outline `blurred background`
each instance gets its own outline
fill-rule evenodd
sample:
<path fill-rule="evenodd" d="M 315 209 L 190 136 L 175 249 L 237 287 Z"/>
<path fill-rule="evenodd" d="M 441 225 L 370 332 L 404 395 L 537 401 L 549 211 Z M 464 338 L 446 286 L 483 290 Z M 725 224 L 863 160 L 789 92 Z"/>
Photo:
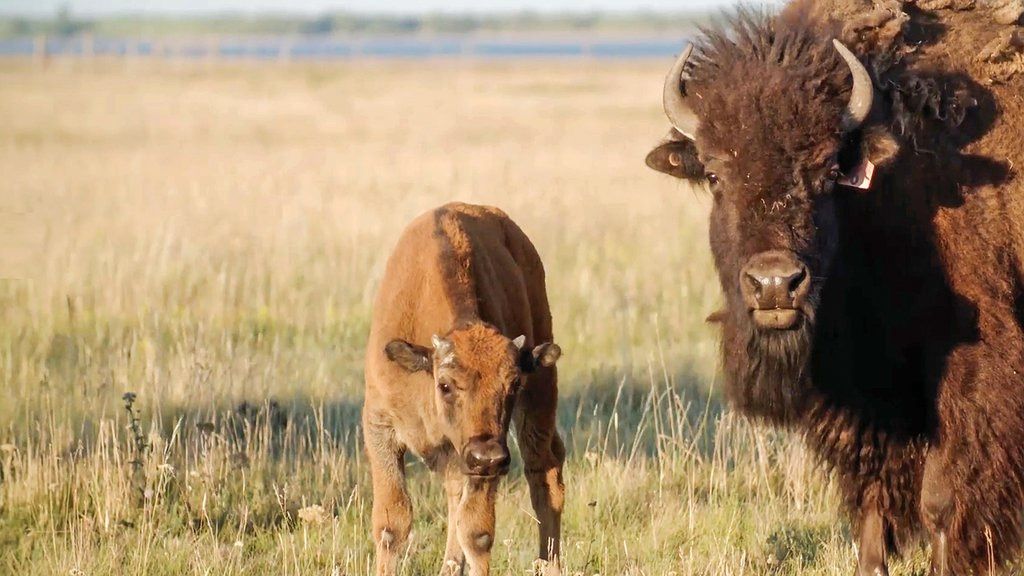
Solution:
<path fill-rule="evenodd" d="M 707 243 L 708 193 L 647 170 L 643 158 L 669 128 L 661 109 L 662 78 L 685 41 L 730 3 L 716 0 L 417 1 L 237 0 L 0 0 L 0 575 L 193 574 L 367 574 L 371 565 L 369 474 L 361 448 L 362 363 L 371 307 L 385 260 L 404 226 L 418 214 L 451 200 L 493 204 L 507 211 L 534 241 L 545 263 L 557 341 L 561 345 L 559 426 L 569 450 L 564 545 L 566 574 L 848 574 L 854 557 L 833 489 L 794 437 L 754 426 L 724 409 L 717 387 L 717 334 L 703 320 L 720 304 Z M 518 463 L 502 486 L 493 573 L 518 576 L 531 570 L 536 534 L 525 483 Z M 445 509 L 440 484 L 410 457 L 409 486 L 415 509 L 414 537 L 402 562 L 402 574 L 436 573 L 444 547 Z"/>
<path fill-rule="evenodd" d="M 247 2 L 239 0 L 134 2 L 126 0 L 58 1 L 7 0 L 0 8 L 0 55 L 33 55 L 120 56 L 172 58 L 246 58 L 277 60 L 370 57 L 487 56 L 633 57 L 670 55 L 684 36 L 713 10 L 728 5 L 724 0 L 570 0 L 554 4 L 540 0 L 431 1 L 403 0 L 385 3 L 374 0 L 360 0 L 338 3 L 327 0 L 302 0 L 284 4 L 270 0 Z"/>

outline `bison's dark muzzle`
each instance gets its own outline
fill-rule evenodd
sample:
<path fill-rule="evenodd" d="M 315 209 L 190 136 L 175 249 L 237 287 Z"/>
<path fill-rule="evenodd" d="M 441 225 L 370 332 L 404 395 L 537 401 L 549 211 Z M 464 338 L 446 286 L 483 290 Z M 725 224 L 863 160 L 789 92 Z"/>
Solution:
<path fill-rule="evenodd" d="M 782 330 L 795 328 L 799 323 L 802 316 L 801 309 L 810 290 L 811 282 L 808 268 L 791 253 L 783 251 L 767 251 L 753 256 L 742 270 L 740 276 L 741 293 L 756 325 L 761 328 Z"/>

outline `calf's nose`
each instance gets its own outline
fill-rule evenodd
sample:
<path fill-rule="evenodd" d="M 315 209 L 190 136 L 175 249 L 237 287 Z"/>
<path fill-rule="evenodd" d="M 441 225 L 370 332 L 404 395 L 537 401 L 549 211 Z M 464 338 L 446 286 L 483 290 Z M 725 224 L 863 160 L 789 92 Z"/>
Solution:
<path fill-rule="evenodd" d="M 806 267 L 790 253 L 782 251 L 769 251 L 758 254 L 751 258 L 741 272 L 741 291 L 748 306 L 753 310 L 792 309 L 799 307 L 810 288 L 810 276 Z"/>
<path fill-rule="evenodd" d="M 469 442 L 464 451 L 464 455 L 467 471 L 472 474 L 479 475 L 497 475 L 506 472 L 510 461 L 510 456 L 506 446 L 495 440 L 483 440 L 477 439 Z"/>

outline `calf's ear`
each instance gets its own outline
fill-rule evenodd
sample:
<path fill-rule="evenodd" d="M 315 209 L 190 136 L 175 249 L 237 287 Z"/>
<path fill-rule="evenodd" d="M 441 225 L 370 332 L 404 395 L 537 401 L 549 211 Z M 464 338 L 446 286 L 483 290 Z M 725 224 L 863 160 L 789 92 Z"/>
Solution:
<path fill-rule="evenodd" d="M 433 350 L 423 346 L 416 345 L 400 339 L 396 339 L 389 342 L 385 347 L 384 351 L 386 356 L 390 361 L 394 362 L 408 372 L 413 373 L 420 371 L 431 372 L 432 368 L 431 357 Z"/>
<path fill-rule="evenodd" d="M 653 149 L 647 156 L 645 161 L 648 167 L 655 170 L 681 179 L 692 180 L 698 180 L 704 177 L 705 173 L 704 166 L 699 160 L 696 146 L 692 141 L 674 129 L 667 136 L 665 141 Z"/>
<path fill-rule="evenodd" d="M 521 350 L 520 355 L 520 368 L 522 372 L 528 373 L 536 371 L 539 367 L 553 367 L 561 356 L 561 348 L 556 344 L 549 342 L 537 346 L 530 350 Z"/>

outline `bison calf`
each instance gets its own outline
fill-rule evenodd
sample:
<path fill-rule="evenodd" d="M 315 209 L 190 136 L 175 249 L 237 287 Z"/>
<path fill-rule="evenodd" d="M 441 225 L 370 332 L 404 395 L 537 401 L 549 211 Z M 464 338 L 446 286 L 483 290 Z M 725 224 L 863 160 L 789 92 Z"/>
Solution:
<path fill-rule="evenodd" d="M 495 497 L 498 479 L 509 470 L 507 433 L 514 420 L 540 535 L 540 557 L 557 569 L 564 488 L 562 478 L 564 448 L 555 426 L 557 391 L 555 363 L 561 351 L 553 342 L 543 266 L 533 245 L 518 226 L 496 208 L 451 203 L 421 216 L 406 228 L 388 262 L 376 300 L 366 359 L 366 390 L 363 416 L 365 443 L 373 479 L 373 537 L 377 548 L 376 574 L 392 575 L 411 528 L 412 508 L 406 491 L 403 459 L 407 450 L 420 457 L 432 470 L 443 475 L 448 503 L 448 537 L 442 574 L 460 574 L 467 565 L 471 575 L 487 575 L 495 528 Z"/>

